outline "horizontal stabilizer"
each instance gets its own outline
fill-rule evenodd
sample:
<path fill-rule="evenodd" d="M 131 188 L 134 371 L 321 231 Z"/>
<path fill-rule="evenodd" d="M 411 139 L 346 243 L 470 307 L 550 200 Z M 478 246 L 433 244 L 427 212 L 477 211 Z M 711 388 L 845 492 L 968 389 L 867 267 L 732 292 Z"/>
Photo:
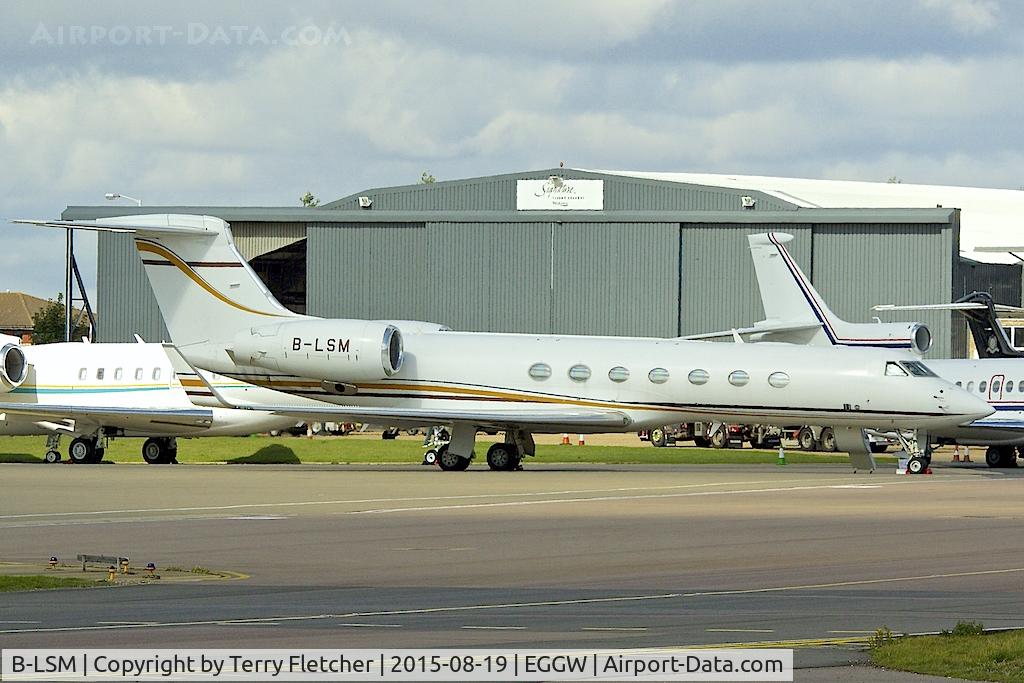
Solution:
<path fill-rule="evenodd" d="M 886 304 L 873 306 L 871 310 L 882 311 L 929 310 L 947 310 L 954 311 L 977 310 L 984 310 L 988 308 L 985 304 L 977 302 L 953 302 L 955 303 L 941 304 L 901 305 Z M 993 304 L 993 309 L 998 312 L 1015 313 L 1024 313 L 1024 308 L 998 304 Z"/>
<path fill-rule="evenodd" d="M 138 233 L 209 236 L 215 236 L 217 232 L 209 229 L 202 224 L 206 221 L 198 220 L 212 217 L 182 216 L 163 214 L 157 214 L 152 217 L 160 220 L 147 220 L 151 216 L 129 216 L 130 221 L 119 218 L 110 218 L 99 221 L 79 221 L 16 219 L 12 223 L 33 225 L 37 226 L 119 233 Z"/>
<path fill-rule="evenodd" d="M 695 340 L 733 339 L 736 333 L 744 337 L 760 333 L 793 332 L 815 330 L 821 327 L 821 323 L 790 323 L 761 321 L 752 327 L 733 329 L 724 331 L 685 336 L 679 339 Z"/>

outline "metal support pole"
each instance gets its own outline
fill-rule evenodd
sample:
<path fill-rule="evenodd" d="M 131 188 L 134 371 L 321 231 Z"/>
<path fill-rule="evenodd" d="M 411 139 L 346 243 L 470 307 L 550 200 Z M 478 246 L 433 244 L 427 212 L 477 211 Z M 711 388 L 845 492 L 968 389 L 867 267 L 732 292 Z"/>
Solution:
<path fill-rule="evenodd" d="M 65 295 L 64 299 L 65 311 L 65 341 L 71 341 L 73 327 L 72 312 L 73 288 L 74 284 L 73 279 L 73 255 L 74 251 L 73 238 L 73 230 L 69 227 L 66 231 L 66 252 Z"/>

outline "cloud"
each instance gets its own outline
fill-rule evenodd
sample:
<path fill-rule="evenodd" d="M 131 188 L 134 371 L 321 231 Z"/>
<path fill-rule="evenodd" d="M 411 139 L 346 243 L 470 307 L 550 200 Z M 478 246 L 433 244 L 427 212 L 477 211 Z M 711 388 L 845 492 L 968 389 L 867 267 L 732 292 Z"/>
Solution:
<path fill-rule="evenodd" d="M 1022 52 L 1004 47 L 1020 39 L 1004 19 L 1018 10 L 979 3 L 886 4 L 882 3 L 721 3 L 536 2 L 491 6 L 486 13 L 465 2 L 430 5 L 384 3 L 369 13 L 360 5 L 309 4 L 296 11 L 268 3 L 206 7 L 199 2 L 154 13 L 133 5 L 122 14 L 102 2 L 94 15 L 78 7 L 64 15 L 52 7 L 19 5 L 0 31 L 8 58 L 0 66 L 0 215 L 53 217 L 67 204 L 96 204 L 108 190 L 140 197 L 148 204 L 293 204 L 308 189 L 326 201 L 370 187 L 414 182 L 425 168 L 444 179 L 553 166 L 563 159 L 570 166 L 875 179 L 898 175 L 908 182 L 965 183 L 1018 188 L 1024 135 L 1016 121 L 1017 95 L 1011 86 L 1024 68 Z M 344 27 L 344 40 L 300 46 L 170 46 L 140 51 L 101 44 L 85 50 L 27 50 L 23 36 L 38 22 L 202 22 L 230 27 L 242 18 L 271 32 L 304 25 Z M 59 233 L 27 241 L 33 258 L 8 258 L 9 280 L 37 293 L 52 293 L 62 282 Z M 25 232 L 13 232 L 15 243 L 18 255 Z M 907 31 L 902 45 L 892 37 Z"/>
<path fill-rule="evenodd" d="M 968 35 L 984 33 L 990 31 L 998 25 L 1000 10 L 999 3 L 994 0 L 918 0 L 918 4 L 923 8 L 945 16 L 951 26 L 957 31 Z"/>

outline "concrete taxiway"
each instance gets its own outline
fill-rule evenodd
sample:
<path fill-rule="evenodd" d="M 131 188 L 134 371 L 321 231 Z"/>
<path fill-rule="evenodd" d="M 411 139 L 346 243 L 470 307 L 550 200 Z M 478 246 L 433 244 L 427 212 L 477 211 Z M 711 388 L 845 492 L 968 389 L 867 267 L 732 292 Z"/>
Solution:
<path fill-rule="evenodd" d="M 135 563 L 223 569 L 238 574 L 234 579 L 89 590 L 9 594 L 0 601 L 0 646 L 335 647 L 554 647 L 617 648 L 737 644 L 796 647 L 799 666 L 838 665 L 863 658 L 855 649 L 879 626 L 907 632 L 935 631 L 969 618 L 993 627 L 1024 626 L 1024 471 L 946 468 L 931 476 L 853 475 L 843 466 L 539 466 L 528 463 L 526 471 L 445 473 L 427 467 L 255 466 L 0 466 L 0 561 L 43 564 L 50 555 L 71 559 L 78 553 L 126 553 Z"/>

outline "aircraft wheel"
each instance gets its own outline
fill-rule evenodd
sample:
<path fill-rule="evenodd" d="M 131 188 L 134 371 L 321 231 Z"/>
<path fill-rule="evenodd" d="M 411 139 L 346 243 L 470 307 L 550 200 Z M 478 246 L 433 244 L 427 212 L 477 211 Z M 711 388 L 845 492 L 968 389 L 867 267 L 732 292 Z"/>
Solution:
<path fill-rule="evenodd" d="M 519 460 L 517 450 L 514 445 L 505 443 L 495 443 L 488 449 L 487 456 L 487 462 L 491 470 L 500 471 L 510 471 L 516 468 Z"/>
<path fill-rule="evenodd" d="M 93 452 L 88 462 L 91 464 L 96 464 L 102 462 L 103 458 L 105 454 L 105 449 L 98 447 L 94 447 Z"/>
<path fill-rule="evenodd" d="M 726 447 L 728 440 L 727 433 L 728 429 L 723 424 L 723 427 L 714 433 L 710 438 L 710 443 L 711 447 L 719 449 Z"/>
<path fill-rule="evenodd" d="M 439 448 L 437 453 L 438 463 L 442 470 L 447 471 L 463 471 L 467 469 L 470 462 L 470 458 L 465 458 L 449 451 L 448 445 L 444 445 Z"/>
<path fill-rule="evenodd" d="M 61 460 L 61 456 L 59 451 L 53 450 L 49 450 L 45 453 L 44 458 L 45 462 L 50 463 L 56 463 Z"/>
<path fill-rule="evenodd" d="M 68 454 L 71 461 L 76 464 L 86 464 L 90 462 L 95 448 L 95 441 L 81 437 L 73 439 L 69 445 L 68 450 Z"/>
<path fill-rule="evenodd" d="M 1002 466 L 1003 456 L 1000 449 L 995 446 L 991 446 L 986 449 L 985 460 L 987 465 L 992 468 L 997 468 Z"/>
<path fill-rule="evenodd" d="M 798 433 L 797 438 L 800 449 L 807 451 L 815 451 L 815 440 L 813 430 L 808 427 L 802 427 Z"/>
<path fill-rule="evenodd" d="M 1012 446 L 1000 447 L 1001 455 L 1001 462 L 1000 466 L 1006 468 L 1012 468 L 1017 466 L 1017 458 L 1015 450 Z"/>
<path fill-rule="evenodd" d="M 422 465 L 434 465 L 438 463 L 438 453 L 433 449 L 425 451 Z"/>
<path fill-rule="evenodd" d="M 831 452 L 836 452 L 836 441 L 834 433 L 831 428 L 824 428 L 821 433 L 821 444 L 824 451 Z"/>
<path fill-rule="evenodd" d="M 169 452 L 165 440 L 158 438 L 149 438 L 144 443 L 142 449 L 142 457 L 147 464 L 165 464 L 170 462 Z"/>
<path fill-rule="evenodd" d="M 649 437 L 652 446 L 661 448 L 667 445 L 667 437 L 663 428 L 655 428 L 650 430 Z"/>
<path fill-rule="evenodd" d="M 926 461 L 922 456 L 915 456 L 908 461 L 907 471 L 911 474 L 920 474 L 924 472 L 927 466 Z"/>
<path fill-rule="evenodd" d="M 694 444 L 698 447 L 703 448 L 707 448 L 711 446 L 711 442 L 709 438 L 702 436 L 694 437 Z"/>

